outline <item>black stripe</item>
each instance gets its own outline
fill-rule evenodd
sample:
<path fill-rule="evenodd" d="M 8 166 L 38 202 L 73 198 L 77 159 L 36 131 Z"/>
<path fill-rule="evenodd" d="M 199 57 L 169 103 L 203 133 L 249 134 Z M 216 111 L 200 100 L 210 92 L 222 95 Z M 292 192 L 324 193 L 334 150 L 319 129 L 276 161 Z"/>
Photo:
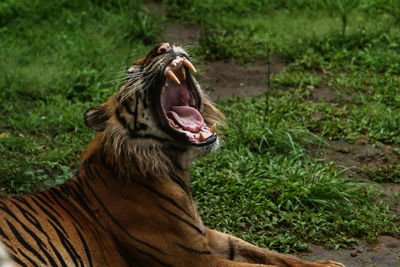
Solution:
<path fill-rule="evenodd" d="M 2 239 L 5 239 L 9 241 L 10 241 L 8 237 L 5 233 L 1 227 L 0 229 L 0 236 L 4 238 Z"/>
<path fill-rule="evenodd" d="M 120 225 L 120 224 L 112 215 L 105 206 L 97 195 L 89 185 L 87 185 L 87 187 L 98 202 L 102 207 L 103 209 L 113 222 L 126 234 L 130 237 L 137 242 L 142 244 L 160 253 L 165 254 L 165 253 L 158 248 L 154 246 L 149 244 L 146 242 L 135 237 L 124 228 Z M 86 183 L 88 182 L 86 181 L 85 181 Z"/>
<path fill-rule="evenodd" d="M 50 240 L 49 243 L 49 244 L 56 255 L 56 256 L 60 262 L 63 267 L 68 267 L 68 266 L 59 252 L 54 246 Z"/>
<path fill-rule="evenodd" d="M 68 180 L 76 184 L 76 185 L 74 189 L 69 187 L 67 187 L 71 193 L 71 194 L 84 210 L 100 225 L 102 225 L 101 224 L 97 217 L 93 212 L 92 209 L 87 205 L 92 201 L 89 201 L 86 195 L 87 194 L 83 192 L 81 188 L 81 185 L 77 184 L 77 182 L 73 180 Z M 79 194 L 76 190 L 75 192 L 75 188 L 77 189 L 79 190 L 81 194 Z M 88 201 L 89 202 L 84 201 L 83 197 L 87 199 Z"/>
<path fill-rule="evenodd" d="M 111 188 L 106 181 L 106 180 L 100 173 L 98 169 L 94 166 L 92 166 L 93 169 L 96 174 L 96 177 L 100 178 L 106 186 L 106 187 Z"/>
<path fill-rule="evenodd" d="M 122 103 L 128 113 L 132 115 L 135 115 L 133 111 L 131 110 L 129 105 L 127 101 L 125 99 Z"/>
<path fill-rule="evenodd" d="M 188 247 L 185 246 L 178 243 L 173 242 L 175 243 L 174 244 L 189 252 L 190 252 L 198 254 L 206 255 L 211 254 L 211 251 L 204 251 L 195 249 Z"/>
<path fill-rule="evenodd" d="M 147 100 L 146 102 L 147 98 L 147 92 L 149 91 L 145 90 L 143 93 L 143 100 L 142 100 L 144 108 L 147 109 Z"/>
<path fill-rule="evenodd" d="M 229 237 L 228 240 L 229 251 L 228 256 L 229 254 L 229 260 L 233 260 L 235 255 L 235 249 L 232 242 L 231 237 Z"/>
<path fill-rule="evenodd" d="M 163 207 L 159 205 L 158 205 L 160 209 L 161 209 L 172 216 L 183 222 L 195 230 L 199 233 L 204 236 L 205 234 L 200 228 L 183 218 L 176 214 Z"/>
<path fill-rule="evenodd" d="M 26 199 L 25 197 L 14 197 L 16 198 L 12 198 L 24 204 L 25 205 L 32 211 L 36 214 L 38 215 L 38 213 L 30 204 Z"/>
<path fill-rule="evenodd" d="M 85 178 L 89 178 L 91 181 L 95 183 L 96 181 L 96 175 L 95 177 L 92 171 L 88 165 L 89 164 L 85 164 L 85 166 L 80 168 L 81 170 L 82 168 L 85 172 L 86 176 Z M 74 175 L 77 177 L 81 176 L 80 175 L 80 172 L 78 172 Z"/>
<path fill-rule="evenodd" d="M 77 229 L 75 225 L 74 224 L 75 229 L 79 236 L 83 246 L 89 262 L 89 266 L 91 266 L 92 267 L 93 265 L 91 256 L 90 251 L 86 242 L 80 231 Z"/>
<path fill-rule="evenodd" d="M 11 200 L 10 200 L 18 209 L 27 221 L 28 221 L 34 226 L 48 238 L 49 238 L 48 234 L 43 229 L 41 225 L 37 219 L 28 211 L 23 208 L 17 203 Z"/>
<path fill-rule="evenodd" d="M 7 252 L 12 253 L 18 254 L 17 253 L 17 252 L 12 246 L 14 245 L 9 243 L 10 242 L 5 243 L 7 242 L 3 242 L 3 246 L 4 244 L 7 248 L 6 247 Z"/>
<path fill-rule="evenodd" d="M 62 208 L 69 216 L 69 217 L 73 219 L 75 223 L 79 225 L 80 228 L 83 228 L 82 227 L 79 221 L 75 218 L 77 216 L 73 216 L 70 212 L 70 211 L 63 206 L 66 204 L 61 204 L 59 200 L 60 199 L 61 199 L 66 202 L 70 205 L 72 205 L 70 201 L 65 198 L 64 197 L 57 188 L 53 188 L 48 191 L 51 196 L 58 205 L 58 207 Z"/>
<path fill-rule="evenodd" d="M 17 254 L 17 252 L 13 247 L 12 245 L 14 244 L 10 244 L 8 241 L 7 243 L 5 242 L 2 243 L 8 248 L 6 249 L 9 253 L 10 252 Z"/>
<path fill-rule="evenodd" d="M 133 116 L 134 114 L 134 130 L 136 131 L 145 130 L 147 129 L 147 125 L 143 123 L 138 122 L 138 104 L 140 99 L 141 101 L 141 95 L 139 91 L 136 91 L 136 97 L 135 110 Z"/>
<path fill-rule="evenodd" d="M 28 260 L 32 265 L 36 267 L 36 266 L 39 267 L 39 266 L 36 262 L 23 252 L 23 250 L 19 249 L 18 248 L 18 252 Z"/>
<path fill-rule="evenodd" d="M 180 171 L 182 172 L 186 171 L 185 170 L 180 163 L 174 160 L 170 157 L 170 160 L 175 167 L 176 168 Z M 165 151 L 164 153 L 166 153 Z"/>
<path fill-rule="evenodd" d="M 35 197 L 49 208 L 53 213 L 57 214 L 58 217 L 62 220 L 63 220 L 62 216 L 58 213 L 58 211 L 53 208 L 54 207 L 47 202 L 49 201 L 46 201 L 40 196 L 45 196 L 46 198 L 46 200 L 50 199 L 42 193 L 33 195 Z M 53 205 L 55 204 L 51 202 Z"/>
<path fill-rule="evenodd" d="M 39 254 L 37 250 L 32 248 L 29 243 L 28 244 L 25 240 L 15 227 L 11 224 L 7 218 L 5 219 L 10 229 L 21 245 L 23 246 L 40 260 L 43 264 L 47 264 L 47 263 L 43 257 Z"/>
<path fill-rule="evenodd" d="M 128 266 L 143 266 L 141 263 L 140 265 L 138 261 L 140 261 L 137 256 L 136 253 L 132 253 L 132 251 L 129 246 L 129 243 L 125 242 L 126 241 L 121 241 L 119 237 L 114 233 L 110 233 L 110 234 L 112 237 L 116 246 L 116 250 L 117 250 L 119 255 L 124 259 Z"/>
<path fill-rule="evenodd" d="M 193 219 L 194 219 L 192 215 L 188 213 L 185 209 L 180 206 L 176 201 L 169 197 L 165 195 L 148 185 L 138 181 L 139 180 L 131 179 L 129 180 L 145 188 L 151 192 L 155 194 L 159 197 L 167 201 L 175 207 L 182 211 L 184 213 L 189 217 Z"/>
<path fill-rule="evenodd" d="M 184 192 L 186 192 L 190 197 L 190 193 L 187 186 L 185 182 L 182 178 L 175 174 L 176 173 L 171 172 L 170 175 L 171 179 L 180 187 L 181 187 Z"/>
<path fill-rule="evenodd" d="M 51 203 L 53 206 L 55 204 L 49 197 L 46 193 L 49 193 L 46 191 L 43 192 L 39 194 L 44 197 L 45 199 L 46 197 L 47 202 Z M 51 207 L 48 203 L 47 205 L 50 207 Z"/>
<path fill-rule="evenodd" d="M 122 116 L 121 118 L 120 112 L 117 108 L 115 112 L 115 113 L 118 120 L 122 125 L 124 128 L 128 128 L 131 132 L 133 130 L 131 129 L 130 129 L 126 121 Z"/>
<path fill-rule="evenodd" d="M 35 240 L 36 244 L 49 261 L 52 266 L 56 266 L 56 264 L 50 255 L 48 254 L 46 245 L 43 242 L 38 236 L 23 223 L 18 219 L 14 213 L 5 206 L 5 204 L 0 202 L 0 209 L 1 209 L 11 216 L 15 221 L 19 223 L 22 228 Z M 22 239 L 22 236 L 18 236 L 21 238 L 18 240 L 21 240 L 30 247 L 30 245 Z M 11 227 L 19 234 L 15 227 L 11 225 L 10 229 L 12 228 Z M 44 259 L 38 254 L 40 257 L 40 259 L 43 259 L 42 263 L 46 263 Z M 10 226 L 10 222 L 6 219 L 8 223 L 9 227 Z"/>
<path fill-rule="evenodd" d="M 81 199 L 82 199 L 83 202 L 87 203 L 91 203 L 91 200 L 87 197 L 86 192 L 84 192 L 82 188 L 84 180 L 78 175 L 76 177 L 78 181 L 77 181 L 74 179 L 68 180 L 74 185 L 70 187 L 70 190 L 74 192 L 74 195 Z"/>
<path fill-rule="evenodd" d="M 173 266 L 162 261 L 156 257 L 152 254 L 148 252 L 142 250 L 136 247 L 129 243 L 130 247 L 134 249 L 140 253 L 141 253 L 149 257 L 153 260 L 162 265 L 163 266 L 167 267 L 171 267 Z"/>
<path fill-rule="evenodd" d="M 73 246 L 65 235 L 49 220 L 48 221 L 54 229 L 56 232 L 62 244 L 72 260 L 74 261 L 75 266 L 78 266 L 78 261 L 76 260 L 79 260 L 80 265 L 83 266 L 83 262 L 81 257 L 80 256 L 76 251 Z"/>
<path fill-rule="evenodd" d="M 88 177 L 89 177 L 91 181 L 96 182 L 97 180 L 101 180 L 106 187 L 110 189 L 112 188 L 108 185 L 108 184 L 105 179 L 100 173 L 96 167 L 87 165 L 84 167 L 85 173 Z M 95 176 L 92 170 L 97 174 Z"/>
<path fill-rule="evenodd" d="M 14 255 L 15 254 L 9 253 L 10 254 L 10 258 L 15 262 L 24 267 L 28 267 L 28 265 L 26 264 Z M 38 265 L 34 263 L 33 262 L 34 266 L 38 266 Z"/>
<path fill-rule="evenodd" d="M 36 195 L 32 195 L 31 198 L 34 203 L 35 201 L 35 203 L 42 211 L 43 212 L 52 220 L 63 230 L 66 235 L 68 235 L 61 224 L 56 217 L 52 214 L 46 209 L 41 205 L 33 198 Z"/>
<path fill-rule="evenodd" d="M 134 132 L 129 136 L 133 139 L 153 139 L 160 142 L 171 142 L 171 140 L 170 140 L 149 134 L 138 134 Z"/>

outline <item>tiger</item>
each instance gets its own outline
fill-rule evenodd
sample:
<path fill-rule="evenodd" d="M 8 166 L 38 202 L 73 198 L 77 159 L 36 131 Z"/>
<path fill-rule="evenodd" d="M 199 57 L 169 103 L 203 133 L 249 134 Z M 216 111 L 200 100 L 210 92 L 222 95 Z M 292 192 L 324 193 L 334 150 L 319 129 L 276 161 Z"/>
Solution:
<path fill-rule="evenodd" d="M 220 141 L 220 129 L 225 119 L 212 101 L 202 90 L 194 75 L 196 70 L 189 55 L 182 47 L 163 43 L 153 48 L 147 55 L 137 60 L 128 70 L 122 88 L 105 102 L 86 111 L 84 115 L 85 124 L 96 132 L 92 141 L 82 153 L 80 166 L 72 178 L 45 191 L 0 200 L 0 239 L 9 253 L 10 259 L 15 266 L 212 266 L 271 266 L 338 267 L 345 265 L 329 260 L 309 262 L 260 248 L 234 236 L 208 228 L 203 224 L 192 196 L 189 180 L 189 163 L 217 149 Z"/>

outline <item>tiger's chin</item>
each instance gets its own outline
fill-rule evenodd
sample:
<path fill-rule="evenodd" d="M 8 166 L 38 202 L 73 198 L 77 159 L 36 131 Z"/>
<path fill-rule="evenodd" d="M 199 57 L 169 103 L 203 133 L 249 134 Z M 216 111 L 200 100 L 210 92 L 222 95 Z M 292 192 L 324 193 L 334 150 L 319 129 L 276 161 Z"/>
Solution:
<path fill-rule="evenodd" d="M 220 142 L 218 138 L 216 138 L 213 142 L 207 145 L 201 146 L 191 146 L 189 150 L 189 153 L 194 156 L 192 156 L 192 160 L 197 160 L 203 156 L 214 152 L 219 148 L 220 144 Z"/>

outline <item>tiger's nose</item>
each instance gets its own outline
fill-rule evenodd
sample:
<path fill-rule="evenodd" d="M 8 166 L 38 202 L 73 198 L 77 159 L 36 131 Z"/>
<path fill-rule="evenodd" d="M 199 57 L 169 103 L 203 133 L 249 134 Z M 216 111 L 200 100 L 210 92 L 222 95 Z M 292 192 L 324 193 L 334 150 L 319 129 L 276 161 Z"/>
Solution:
<path fill-rule="evenodd" d="M 167 51 L 171 50 L 171 48 L 169 44 L 170 43 L 162 43 L 158 49 L 157 52 L 160 54 L 164 52 L 169 52 Z"/>

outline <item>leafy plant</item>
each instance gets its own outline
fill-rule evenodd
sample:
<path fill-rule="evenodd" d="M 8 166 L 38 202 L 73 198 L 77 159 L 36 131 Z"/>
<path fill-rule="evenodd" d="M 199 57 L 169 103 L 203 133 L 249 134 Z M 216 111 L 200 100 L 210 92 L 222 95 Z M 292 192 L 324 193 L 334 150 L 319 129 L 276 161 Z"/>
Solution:
<path fill-rule="evenodd" d="M 360 3 L 360 0 L 324 0 L 324 2 L 328 11 L 331 15 L 332 16 L 338 16 L 340 19 L 342 23 L 342 28 L 341 32 L 343 37 L 345 36 L 346 29 L 348 25 L 348 21 L 351 13 L 353 10 L 357 8 Z"/>

